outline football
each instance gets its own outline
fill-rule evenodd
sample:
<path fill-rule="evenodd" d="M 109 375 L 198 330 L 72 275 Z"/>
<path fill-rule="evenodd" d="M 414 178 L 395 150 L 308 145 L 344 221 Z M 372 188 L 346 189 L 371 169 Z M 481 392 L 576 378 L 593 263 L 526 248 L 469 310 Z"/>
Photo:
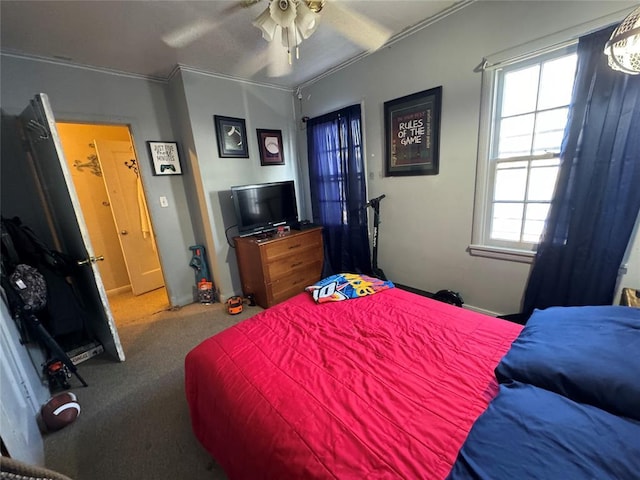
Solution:
<path fill-rule="evenodd" d="M 41 408 L 41 419 L 47 431 L 57 431 L 75 421 L 81 410 L 76 395 L 70 392 L 65 392 L 54 396 L 47 401 Z"/>

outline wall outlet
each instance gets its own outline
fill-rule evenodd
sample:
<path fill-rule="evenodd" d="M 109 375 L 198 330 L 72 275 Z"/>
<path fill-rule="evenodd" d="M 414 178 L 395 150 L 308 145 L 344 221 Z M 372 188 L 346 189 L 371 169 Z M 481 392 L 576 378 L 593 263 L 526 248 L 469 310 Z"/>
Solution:
<path fill-rule="evenodd" d="M 164 208 L 168 207 L 168 202 L 167 197 L 163 196 L 161 196 L 160 198 L 159 196 L 160 206 Z"/>

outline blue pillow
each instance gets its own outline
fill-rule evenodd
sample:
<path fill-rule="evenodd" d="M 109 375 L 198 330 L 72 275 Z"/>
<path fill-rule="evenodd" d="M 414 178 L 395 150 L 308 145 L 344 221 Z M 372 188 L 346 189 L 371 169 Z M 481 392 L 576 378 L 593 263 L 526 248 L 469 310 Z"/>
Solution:
<path fill-rule="evenodd" d="M 499 392 L 473 426 L 461 449 L 449 475 L 448 480 L 477 479 L 503 480 L 526 479 L 627 479 L 637 478 L 640 471 L 640 422 L 617 416 L 595 407 L 575 402 L 555 393 L 536 387 L 516 382 L 500 385 Z"/>
<path fill-rule="evenodd" d="M 618 306 L 591 306 L 587 307 L 555 307 L 535 311 L 518 337 L 496 368 L 496 377 L 501 383 L 511 379 L 530 384 L 558 393 L 579 402 L 591 404 L 615 414 L 640 420 L 640 309 Z"/>

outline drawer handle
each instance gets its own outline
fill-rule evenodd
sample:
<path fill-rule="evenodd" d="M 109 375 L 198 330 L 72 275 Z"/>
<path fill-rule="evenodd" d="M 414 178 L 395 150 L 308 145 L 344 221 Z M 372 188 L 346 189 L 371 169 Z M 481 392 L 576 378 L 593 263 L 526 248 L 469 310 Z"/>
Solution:
<path fill-rule="evenodd" d="M 292 268 L 302 265 L 304 263 L 301 261 L 296 263 L 295 263 L 291 265 L 291 269 Z"/>
<path fill-rule="evenodd" d="M 298 248 L 302 245 L 300 244 L 295 244 L 297 245 L 292 245 L 287 248 L 290 249 Z"/>

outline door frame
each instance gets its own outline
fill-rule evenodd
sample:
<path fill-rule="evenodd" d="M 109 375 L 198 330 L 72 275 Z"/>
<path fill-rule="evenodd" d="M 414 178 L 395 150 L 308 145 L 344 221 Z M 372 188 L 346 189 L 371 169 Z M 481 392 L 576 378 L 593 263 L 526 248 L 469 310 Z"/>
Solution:
<path fill-rule="evenodd" d="M 140 166 L 140 155 L 139 151 L 136 147 L 136 130 L 140 130 L 136 126 L 136 121 L 130 117 L 91 115 L 79 115 L 61 112 L 59 116 L 55 116 L 55 123 L 64 123 L 102 126 L 120 126 L 128 128 L 135 157 L 138 164 L 138 170 L 143 186 L 143 190 L 147 205 L 150 205 L 149 197 L 145 186 L 147 182 Z M 170 287 L 166 281 L 166 275 L 162 257 L 158 249 L 158 259 L 162 276 L 165 280 L 164 285 L 167 295 L 170 307 L 173 306 L 171 302 L 171 292 Z M 149 210 L 149 216 L 154 234 L 157 232 L 155 225 L 155 219 L 151 210 Z M 79 208 L 83 209 L 82 204 Z"/>

